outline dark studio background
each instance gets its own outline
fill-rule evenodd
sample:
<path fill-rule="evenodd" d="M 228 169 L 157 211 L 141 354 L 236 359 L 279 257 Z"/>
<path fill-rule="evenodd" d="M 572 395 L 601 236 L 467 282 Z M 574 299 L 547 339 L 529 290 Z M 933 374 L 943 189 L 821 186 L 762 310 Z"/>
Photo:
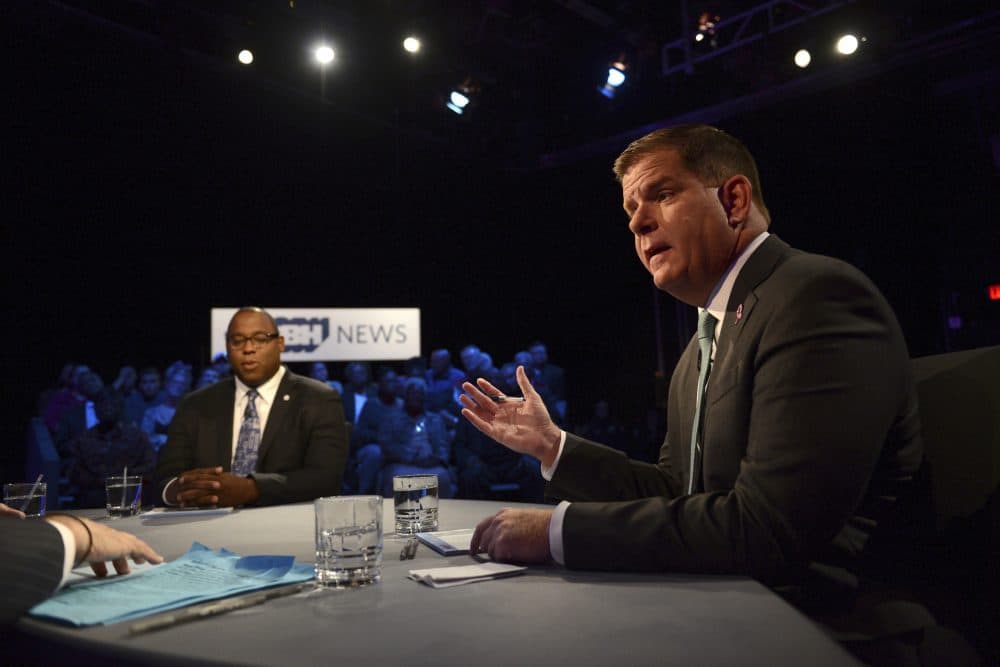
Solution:
<path fill-rule="evenodd" d="M 986 299 L 986 285 L 1000 282 L 996 193 L 1000 144 L 996 13 L 984 3 L 957 3 L 933 16 L 913 2 L 909 58 L 885 51 L 867 76 L 836 75 L 829 84 L 739 105 L 732 100 L 782 88 L 754 59 L 707 66 L 679 82 L 661 79 L 649 62 L 626 100 L 610 104 L 594 91 L 617 33 L 595 40 L 560 3 L 412 3 L 428 32 L 444 39 L 457 33 L 455 14 L 502 4 L 515 19 L 536 11 L 546 23 L 532 29 L 561 31 L 544 63 L 532 68 L 486 54 L 490 37 L 453 42 L 474 49 L 485 86 L 479 112 L 458 119 L 438 104 L 457 69 L 441 67 L 441 46 L 432 75 L 397 75 L 384 61 L 363 80 L 344 63 L 329 72 L 322 92 L 314 68 L 287 80 L 235 64 L 220 19 L 205 18 L 202 43 L 187 35 L 185 22 L 143 23 L 152 3 L 14 2 L 3 7 L 5 82 L 3 158 L 5 332 L 4 479 L 19 478 L 25 430 L 38 396 L 68 359 L 91 364 L 109 384 L 122 364 L 165 366 L 177 358 L 204 365 L 211 306 L 421 307 L 423 354 L 438 348 L 478 343 L 500 364 L 537 337 L 548 344 L 552 360 L 566 368 L 574 421 L 584 419 L 595 401 L 606 396 L 618 417 L 631 422 L 654 403 L 659 348 L 669 374 L 691 317 L 668 297 L 660 297 L 661 335 L 657 340 L 652 284 L 635 257 L 610 164 L 638 127 L 711 108 L 703 116 L 744 140 L 758 160 L 774 231 L 794 246 L 843 258 L 861 267 L 885 293 L 898 314 L 914 356 L 998 343 L 999 305 Z M 654 3 L 591 3 L 641 25 Z M 357 20 L 358 31 L 378 31 L 377 15 L 407 3 L 382 3 Z M 299 3 L 301 10 L 347 16 L 351 3 Z M 250 3 L 257 33 L 266 32 L 271 3 Z M 356 103 L 346 101 L 349 85 L 386 90 Z M 224 3 L 226 17 L 238 16 L 238 3 Z M 948 329 L 948 316 L 962 316 L 962 328 Z M 575 85 L 580 97 L 555 96 Z M 970 29 L 939 32 L 964 21 Z M 907 3 L 889 3 L 903 17 Z M 590 70 L 576 73 L 578 55 Z M 395 103 L 393 85 L 407 91 Z"/>

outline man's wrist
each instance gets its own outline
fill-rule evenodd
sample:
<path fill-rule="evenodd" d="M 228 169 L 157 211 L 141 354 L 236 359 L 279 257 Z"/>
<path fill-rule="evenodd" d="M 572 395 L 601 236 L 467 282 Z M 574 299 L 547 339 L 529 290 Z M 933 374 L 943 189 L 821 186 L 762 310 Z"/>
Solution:
<path fill-rule="evenodd" d="M 562 430 L 557 427 L 552 432 L 543 436 L 544 448 L 537 457 L 543 468 L 551 468 L 557 460 L 561 445 L 562 439 Z"/>

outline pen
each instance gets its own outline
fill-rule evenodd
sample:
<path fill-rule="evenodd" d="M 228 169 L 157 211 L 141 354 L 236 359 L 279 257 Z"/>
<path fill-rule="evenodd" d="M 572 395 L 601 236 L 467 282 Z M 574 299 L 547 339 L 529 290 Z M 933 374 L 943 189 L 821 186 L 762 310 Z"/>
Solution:
<path fill-rule="evenodd" d="M 500 395 L 495 396 L 491 396 L 489 397 L 493 402 L 498 403 L 507 403 L 520 402 L 522 403 L 526 400 L 522 397 L 511 397 Z"/>
<path fill-rule="evenodd" d="M 270 599 L 295 594 L 315 585 L 313 581 L 307 581 L 290 585 L 277 587 L 260 592 L 221 600 L 193 606 L 176 612 L 132 624 L 129 628 L 129 634 L 134 635 L 169 627 L 190 621 L 201 619 L 260 604 Z"/>
<path fill-rule="evenodd" d="M 418 538 L 409 538 L 400 553 L 400 560 L 414 559 L 418 544 Z"/>

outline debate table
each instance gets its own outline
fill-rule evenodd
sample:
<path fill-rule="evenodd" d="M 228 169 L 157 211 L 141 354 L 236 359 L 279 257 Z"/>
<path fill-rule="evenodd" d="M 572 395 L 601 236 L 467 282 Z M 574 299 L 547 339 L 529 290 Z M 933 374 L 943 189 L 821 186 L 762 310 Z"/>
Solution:
<path fill-rule="evenodd" d="M 499 665 L 752 665 L 848 666 L 860 664 L 816 625 L 758 582 L 744 577 L 573 571 L 555 565 L 531 566 L 525 575 L 435 590 L 406 578 L 409 570 L 474 563 L 468 554 L 444 558 L 422 544 L 413 560 L 398 560 L 405 539 L 393 535 L 392 501 L 383 502 L 386 534 L 381 583 L 358 588 L 322 589 L 270 600 L 260 605 L 143 634 L 129 635 L 130 622 L 77 629 L 26 616 L 17 626 L 37 644 L 143 664 L 322 665 L 428 665 L 476 667 Z M 169 560 L 186 552 L 195 540 L 213 549 L 227 548 L 241 555 L 289 554 L 308 564 L 314 561 L 314 516 L 312 503 L 240 510 L 222 516 L 177 518 L 150 523 L 139 516 L 109 522 L 113 527 L 139 535 Z M 507 504 L 485 501 L 441 500 L 440 530 L 469 528 Z"/>

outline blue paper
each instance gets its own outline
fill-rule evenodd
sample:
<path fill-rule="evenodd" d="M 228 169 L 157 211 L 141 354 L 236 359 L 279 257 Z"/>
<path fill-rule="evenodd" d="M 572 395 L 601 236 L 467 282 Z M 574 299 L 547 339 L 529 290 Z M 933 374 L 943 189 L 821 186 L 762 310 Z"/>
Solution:
<path fill-rule="evenodd" d="M 51 598 L 29 610 L 31 615 L 59 620 L 78 626 L 116 623 L 193 604 L 257 590 L 306 581 L 315 576 L 312 564 L 295 563 L 292 556 L 241 556 L 225 549 L 214 551 L 196 541 L 186 554 L 170 562 L 130 575 L 86 581 L 64 588 Z"/>

